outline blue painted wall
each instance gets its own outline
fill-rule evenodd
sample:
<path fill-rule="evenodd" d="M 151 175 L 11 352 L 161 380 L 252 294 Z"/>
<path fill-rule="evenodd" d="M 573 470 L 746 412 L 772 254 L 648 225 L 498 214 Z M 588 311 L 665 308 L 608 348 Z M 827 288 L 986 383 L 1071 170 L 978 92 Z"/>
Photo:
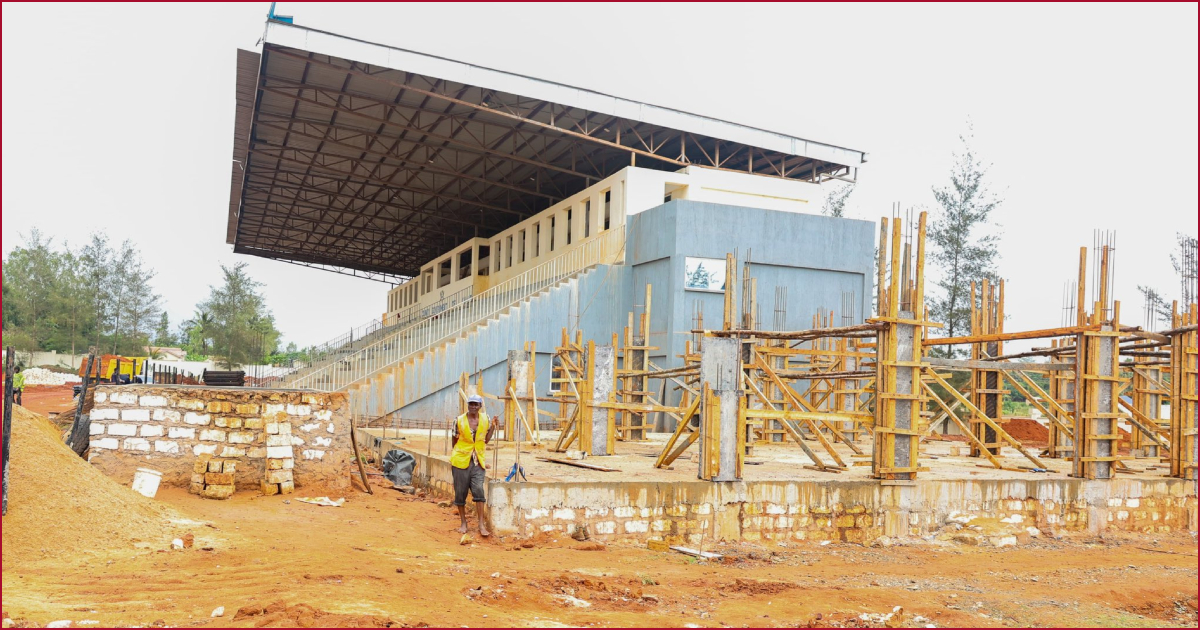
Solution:
<path fill-rule="evenodd" d="M 598 345 L 610 343 L 613 333 L 621 334 L 629 312 L 643 313 L 645 284 L 653 284 L 650 345 L 661 348 L 651 353 L 653 362 L 664 368 L 679 365 L 698 302 L 702 307 L 706 329 L 721 326 L 724 294 L 684 290 L 685 257 L 723 258 L 736 249 L 740 266 L 750 256 L 752 277 L 756 277 L 760 324 L 770 330 L 773 322 L 775 286 L 787 287 L 786 330 L 810 329 L 813 315 L 820 309 L 835 309 L 842 324 L 842 295 L 853 291 L 855 306 L 850 322 L 859 324 L 870 307 L 874 268 L 875 226 L 873 222 L 681 200 L 675 200 L 628 218 L 625 265 L 602 266 L 518 306 L 500 319 L 438 351 L 425 354 L 405 376 L 405 400 L 392 403 L 401 407 L 402 418 L 447 418 L 457 414 L 456 384 L 460 372 L 483 371 L 486 392 L 499 393 L 505 387 L 507 351 L 520 350 L 527 339 L 537 341 L 537 394 L 544 397 L 549 387 L 551 353 L 560 340 L 562 327 L 579 328 Z M 489 402 L 489 412 L 499 413 L 499 403 Z M 392 409 L 371 409 L 367 414 L 379 415 Z M 678 394 L 668 394 L 668 401 L 677 400 Z"/>

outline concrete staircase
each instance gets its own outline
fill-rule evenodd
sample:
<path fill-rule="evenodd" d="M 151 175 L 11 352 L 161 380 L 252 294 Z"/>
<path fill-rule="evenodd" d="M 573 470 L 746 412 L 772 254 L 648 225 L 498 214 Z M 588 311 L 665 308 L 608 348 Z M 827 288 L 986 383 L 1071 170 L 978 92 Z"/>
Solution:
<path fill-rule="evenodd" d="M 328 364 L 291 375 L 278 383 L 278 388 L 306 388 L 324 391 L 346 390 L 370 379 L 376 374 L 405 360 L 471 334 L 491 322 L 502 318 L 514 308 L 547 293 L 599 265 L 624 261 L 624 229 L 614 229 L 583 243 L 553 259 L 496 285 L 444 311 L 376 339 L 346 356 Z"/>

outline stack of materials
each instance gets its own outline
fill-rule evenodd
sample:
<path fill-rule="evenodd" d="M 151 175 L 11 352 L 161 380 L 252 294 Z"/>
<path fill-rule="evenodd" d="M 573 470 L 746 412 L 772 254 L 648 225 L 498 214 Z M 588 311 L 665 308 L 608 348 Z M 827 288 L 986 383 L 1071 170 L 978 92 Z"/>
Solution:
<path fill-rule="evenodd" d="M 35 367 L 24 370 L 25 380 L 26 385 L 44 385 L 59 386 L 70 383 L 78 383 L 82 380 L 79 376 L 68 373 L 55 372 L 42 368 Z"/>
<path fill-rule="evenodd" d="M 294 463 L 292 444 L 291 425 L 289 421 L 269 422 L 265 425 L 267 465 L 265 476 L 261 484 L 263 495 L 286 494 L 294 491 L 293 473 Z"/>
<path fill-rule="evenodd" d="M 213 386 L 223 386 L 242 387 L 245 383 L 245 371 L 224 371 L 204 370 L 201 379 L 204 385 Z"/>
<path fill-rule="evenodd" d="M 189 491 L 194 494 L 198 494 L 206 498 L 217 499 L 229 499 L 235 491 L 234 476 L 237 460 L 213 458 L 208 455 L 201 455 L 194 464 L 192 479 Z"/>

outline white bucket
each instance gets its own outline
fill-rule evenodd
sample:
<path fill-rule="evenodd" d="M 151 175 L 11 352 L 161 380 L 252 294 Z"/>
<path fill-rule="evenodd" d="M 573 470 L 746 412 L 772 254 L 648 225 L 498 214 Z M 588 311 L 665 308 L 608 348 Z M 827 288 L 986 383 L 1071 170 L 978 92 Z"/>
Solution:
<path fill-rule="evenodd" d="M 133 490 L 149 498 L 154 498 L 161 481 L 162 473 L 148 468 L 138 468 L 133 480 L 132 487 Z"/>

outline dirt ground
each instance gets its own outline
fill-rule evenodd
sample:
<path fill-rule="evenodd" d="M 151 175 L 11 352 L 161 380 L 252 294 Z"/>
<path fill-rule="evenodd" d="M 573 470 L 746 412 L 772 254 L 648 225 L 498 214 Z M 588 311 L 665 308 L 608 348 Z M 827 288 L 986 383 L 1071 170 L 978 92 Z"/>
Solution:
<path fill-rule="evenodd" d="M 72 404 L 73 394 L 72 385 L 68 384 L 61 386 L 48 386 L 30 385 L 25 388 L 22 398 L 22 406 L 35 413 L 48 417 L 52 414 L 69 412 L 73 413 L 75 408 Z"/>
<path fill-rule="evenodd" d="M 298 500 L 309 492 L 267 497 L 244 491 L 227 501 L 206 500 L 176 488 L 163 488 L 152 501 L 104 476 L 61 444 L 61 429 L 20 408 L 14 411 L 10 506 L 3 523 L 2 601 L 4 618 L 21 627 L 71 620 L 73 626 L 318 627 L 417 626 L 939 626 L 1197 626 L 1197 538 L 1188 534 L 1132 536 L 1063 540 L 1040 538 L 1024 547 L 999 549 L 939 543 L 883 547 L 815 543 L 706 545 L 705 549 L 725 555 L 721 561 L 700 561 L 676 552 L 547 536 L 534 539 L 460 537 L 453 508 L 443 501 L 376 486 L 374 496 L 352 490 L 341 507 L 321 507 Z M 187 549 L 173 549 L 175 538 L 192 543 Z"/>
<path fill-rule="evenodd" d="M 953 545 L 874 548 L 849 545 L 732 545 L 713 549 L 727 555 L 724 562 L 699 562 L 685 555 L 633 546 L 582 543 L 569 539 L 478 539 L 461 545 L 453 510 L 426 499 L 376 487 L 374 497 L 355 491 L 342 507 L 318 507 L 287 497 L 260 497 L 241 492 L 230 501 L 207 501 L 178 489 L 161 489 L 158 500 L 187 519 L 175 521 L 174 535 L 194 534 L 194 548 L 175 551 L 166 538 L 125 548 L 88 550 L 55 558 L 3 563 L 3 609 L 17 623 L 42 625 L 60 619 L 109 625 L 362 627 L 378 625 L 439 626 L 877 626 L 1197 626 L 1197 546 L 1193 535 L 1036 542 L 1031 546 L 998 550 Z M 223 617 L 211 617 L 216 607 L 225 607 Z"/>

